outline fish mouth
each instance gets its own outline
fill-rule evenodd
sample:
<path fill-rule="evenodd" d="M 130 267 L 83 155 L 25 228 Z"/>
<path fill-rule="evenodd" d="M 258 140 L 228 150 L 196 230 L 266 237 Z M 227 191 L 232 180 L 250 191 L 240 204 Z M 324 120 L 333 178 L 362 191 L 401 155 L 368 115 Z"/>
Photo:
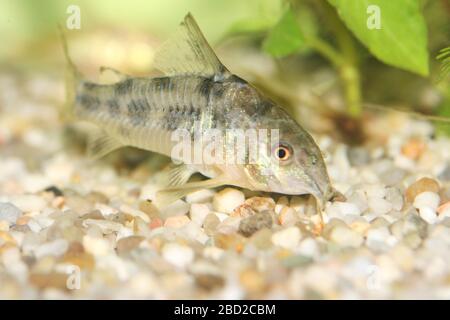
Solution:
<path fill-rule="evenodd" d="M 325 203 L 330 200 L 334 197 L 335 193 L 334 188 L 330 185 L 332 184 L 328 184 L 324 187 L 321 187 L 317 182 L 313 180 L 313 191 L 310 193 L 319 200 L 324 207 Z"/>

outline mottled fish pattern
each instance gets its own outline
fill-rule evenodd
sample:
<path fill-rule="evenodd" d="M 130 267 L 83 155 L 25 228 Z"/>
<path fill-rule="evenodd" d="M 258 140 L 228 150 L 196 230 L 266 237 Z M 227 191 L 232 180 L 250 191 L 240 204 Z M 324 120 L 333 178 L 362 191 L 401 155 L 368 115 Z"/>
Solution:
<path fill-rule="evenodd" d="M 173 132 L 178 129 L 187 129 L 193 139 L 208 129 L 276 129 L 280 131 L 280 142 L 273 147 L 274 154 L 255 164 L 217 166 L 187 167 L 174 171 L 175 198 L 204 187 L 212 187 L 229 184 L 256 190 L 293 194 L 311 193 L 322 200 L 329 199 L 332 189 L 321 153 L 311 136 L 286 113 L 282 108 L 262 94 L 249 83 L 228 71 L 220 62 L 208 44 L 192 16 L 188 14 L 181 25 L 177 35 L 162 45 L 155 58 L 155 66 L 166 75 L 153 78 L 135 78 L 120 74 L 121 80 L 113 84 L 99 84 L 87 81 L 81 76 L 69 57 L 67 47 L 64 47 L 69 66 L 69 72 L 66 76 L 67 88 L 67 98 L 76 117 L 97 125 L 103 132 L 94 145 L 98 154 L 103 155 L 121 146 L 129 145 L 171 156 L 174 143 L 171 138 Z M 190 176 L 196 170 L 213 179 L 198 182 L 186 183 Z M 274 161 L 273 157 L 280 157 L 280 148 L 283 162 Z M 177 53 L 183 58 L 178 60 Z"/>

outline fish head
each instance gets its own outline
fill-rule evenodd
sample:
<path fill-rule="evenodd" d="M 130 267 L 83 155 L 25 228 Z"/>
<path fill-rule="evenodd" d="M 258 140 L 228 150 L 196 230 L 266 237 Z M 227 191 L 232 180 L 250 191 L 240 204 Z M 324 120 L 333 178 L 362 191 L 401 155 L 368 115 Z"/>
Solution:
<path fill-rule="evenodd" d="M 267 152 L 259 155 L 257 161 L 252 164 L 249 163 L 246 168 L 247 177 L 255 189 L 265 191 L 292 195 L 311 194 L 317 198 L 323 203 L 329 200 L 333 195 L 333 190 L 322 154 L 319 148 L 309 133 L 298 124 L 279 107 L 274 106 L 269 114 L 266 121 L 262 121 L 261 127 L 265 127 L 271 130 L 275 128 L 278 129 L 278 137 L 269 141 L 266 148 Z M 261 144 L 259 148 L 265 148 Z"/>

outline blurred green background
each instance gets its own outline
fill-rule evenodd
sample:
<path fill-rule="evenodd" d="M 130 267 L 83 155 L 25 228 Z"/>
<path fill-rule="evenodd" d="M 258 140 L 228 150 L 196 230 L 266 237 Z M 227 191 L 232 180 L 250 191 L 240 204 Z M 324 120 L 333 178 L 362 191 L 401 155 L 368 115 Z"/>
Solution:
<path fill-rule="evenodd" d="M 214 44 L 229 31 L 235 28 L 254 31 L 264 29 L 276 22 L 281 12 L 281 0 L 229 0 L 225 1 L 197 0 L 98 0 L 94 1 L 82 0 L 44 0 L 40 1 L 28 0 L 0 0 L 0 34 L 3 44 L 0 48 L 0 66 L 6 67 L 12 64 L 21 64 L 21 59 L 28 58 L 42 63 L 47 62 L 49 58 L 55 58 L 55 55 L 46 55 L 49 43 L 54 42 L 58 23 L 64 25 L 69 15 L 66 11 L 71 4 L 79 6 L 81 13 L 81 29 L 72 32 L 88 34 L 98 30 L 113 30 L 121 34 L 145 33 L 148 37 L 153 36 L 159 39 L 163 39 L 175 29 L 187 12 L 191 12 L 195 17 L 209 40 Z"/>
<path fill-rule="evenodd" d="M 342 77 L 342 70 L 331 63 L 314 47 L 302 44 L 298 37 L 292 44 L 289 27 L 278 30 L 273 44 L 284 50 L 286 45 L 294 45 L 294 50 L 285 56 L 271 55 L 264 41 L 276 27 L 289 6 L 295 13 L 295 18 L 301 29 L 301 33 L 313 35 L 334 49 L 339 49 L 339 34 L 342 30 L 351 42 L 356 56 L 355 69 L 358 73 L 358 83 L 362 102 L 381 104 L 387 106 L 395 105 L 422 112 L 447 116 L 450 112 L 450 84 L 435 84 L 440 64 L 435 58 L 441 49 L 450 45 L 450 0 L 416 0 L 424 17 L 426 28 L 426 42 L 430 74 L 424 77 L 386 64 L 373 56 L 367 46 L 340 22 L 341 30 L 337 33 L 329 14 L 337 16 L 334 9 L 330 10 L 332 1 L 320 0 L 93 0 L 0 0 L 0 72 L 11 72 L 19 74 L 39 73 L 61 78 L 64 62 L 57 28 L 58 24 L 65 25 L 70 14 L 66 10 L 72 5 L 79 6 L 81 17 L 81 30 L 66 30 L 71 56 L 83 73 L 95 80 L 100 66 L 109 66 L 134 75 L 148 74 L 151 69 L 152 57 L 157 46 L 172 33 L 188 11 L 193 14 L 205 35 L 226 65 L 232 70 L 268 92 L 294 113 L 298 113 L 299 105 L 307 105 L 317 111 L 321 105 L 336 110 L 333 105 L 345 111 L 345 86 L 350 87 Z M 228 41 L 241 50 L 238 55 L 229 55 Z M 311 91 L 321 99 L 309 99 Z M 384 3 L 389 3 L 385 0 L 373 0 Z M 342 56 L 348 57 L 344 49 Z"/>

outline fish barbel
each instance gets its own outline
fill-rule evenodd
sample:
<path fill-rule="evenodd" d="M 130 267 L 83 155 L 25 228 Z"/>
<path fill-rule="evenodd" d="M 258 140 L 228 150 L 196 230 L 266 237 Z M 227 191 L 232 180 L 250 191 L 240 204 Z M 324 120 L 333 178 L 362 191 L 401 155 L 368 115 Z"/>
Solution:
<path fill-rule="evenodd" d="M 64 50 L 68 64 L 66 76 L 67 113 L 72 113 L 76 118 L 94 123 L 99 131 L 89 136 L 88 149 L 91 155 L 98 158 L 122 146 L 132 146 L 173 157 L 173 150 L 177 143 L 173 138 L 173 132 L 182 129 L 197 137 L 209 129 L 227 130 L 226 136 L 233 135 L 230 130 L 277 130 L 278 138 L 274 144 L 268 146 L 268 152 L 253 162 L 235 163 L 186 163 L 177 165 L 169 174 L 169 183 L 166 189 L 158 193 L 157 203 L 164 205 L 193 191 L 225 185 L 233 185 L 254 190 L 294 195 L 311 194 L 323 202 L 330 198 L 333 192 L 321 152 L 311 136 L 280 107 L 243 79 L 231 73 L 219 60 L 205 39 L 192 15 L 188 14 L 174 35 L 161 46 L 155 56 L 154 67 L 163 72 L 165 76 L 136 78 L 116 72 L 120 81 L 109 85 L 95 83 L 85 80 L 70 59 L 65 41 Z M 199 172 L 211 179 L 198 182 L 187 182 L 194 172 Z M 225 154 L 231 153 L 230 145 L 224 144 Z"/>

